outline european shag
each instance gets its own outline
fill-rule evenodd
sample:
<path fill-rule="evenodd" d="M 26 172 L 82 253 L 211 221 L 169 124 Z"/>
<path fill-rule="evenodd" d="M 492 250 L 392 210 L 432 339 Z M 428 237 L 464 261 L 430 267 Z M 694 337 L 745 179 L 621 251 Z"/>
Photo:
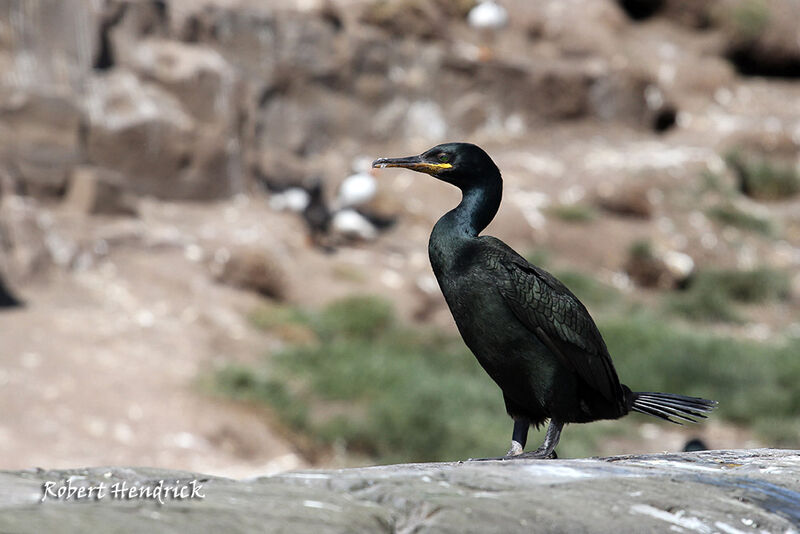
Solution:
<path fill-rule="evenodd" d="M 330 227 L 332 215 L 324 197 L 323 180 L 317 176 L 307 182 L 307 192 L 309 196 L 309 200 L 302 213 L 303 218 L 307 227 L 311 243 L 325 251 L 332 252 L 334 249 L 325 243 Z"/>
<path fill-rule="evenodd" d="M 501 204 L 502 182 L 500 171 L 483 149 L 469 143 L 449 143 L 436 146 L 417 156 L 376 159 L 372 167 L 399 167 L 429 174 L 461 189 L 463 197 L 459 205 L 441 217 L 434 227 L 429 240 L 429 255 L 433 270 L 462 338 L 485 370 L 502 390 L 507 412 L 514 421 L 511 447 L 505 458 L 552 458 L 564 424 L 619 418 L 634 410 L 680 424 L 680 420 L 695 422 L 695 417 L 703 418 L 716 405 L 716 401 L 665 393 L 637 392 L 620 383 L 603 338 L 586 308 L 573 293 L 551 274 L 530 263 L 498 238 L 478 235 L 493 219 Z M 530 425 L 539 426 L 549 420 L 544 444 L 534 451 L 523 453 Z"/>
<path fill-rule="evenodd" d="M 683 452 L 695 452 L 709 450 L 708 446 L 702 439 L 698 438 L 693 438 L 685 443 L 683 448 Z"/>
<path fill-rule="evenodd" d="M 2 276 L 0 276 L 0 308 L 10 308 L 19 307 L 23 305 L 23 304 L 19 299 L 14 296 L 6 286 Z"/>

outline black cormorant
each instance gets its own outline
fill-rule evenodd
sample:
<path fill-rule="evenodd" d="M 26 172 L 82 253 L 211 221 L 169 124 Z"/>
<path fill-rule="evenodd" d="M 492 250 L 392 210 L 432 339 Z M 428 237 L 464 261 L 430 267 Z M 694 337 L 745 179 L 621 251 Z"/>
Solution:
<path fill-rule="evenodd" d="M 683 452 L 693 452 L 704 451 L 709 449 L 708 445 L 700 438 L 693 438 L 685 443 L 683 448 Z"/>
<path fill-rule="evenodd" d="M 22 301 L 15 297 L 6 286 L 4 280 L 0 274 L 0 308 L 10 308 L 19 307 L 23 305 Z"/>
<path fill-rule="evenodd" d="M 373 167 L 399 167 L 429 174 L 461 189 L 463 197 L 459 205 L 438 220 L 429 238 L 429 255 L 433 270 L 462 337 L 481 365 L 502 390 L 507 411 L 514 421 L 511 447 L 505 458 L 551 458 L 564 424 L 621 418 L 633 410 L 674 422 L 702 417 L 716 405 L 716 401 L 673 394 L 634 392 L 620 383 L 604 341 L 588 311 L 573 293 L 552 275 L 529 262 L 496 237 L 478 235 L 494 217 L 501 203 L 502 181 L 498 168 L 484 150 L 469 143 L 449 143 L 436 146 L 417 156 L 376 159 Z M 545 441 L 536 451 L 523 453 L 530 425 L 539 426 L 549 419 Z"/>
<path fill-rule="evenodd" d="M 323 183 L 322 179 L 318 177 L 314 177 L 306 183 L 306 190 L 309 195 L 309 201 L 302 213 L 305 222 L 309 233 L 309 237 L 312 243 L 317 246 L 326 251 L 332 251 L 331 247 L 324 242 L 329 232 L 332 215 L 324 197 Z"/>

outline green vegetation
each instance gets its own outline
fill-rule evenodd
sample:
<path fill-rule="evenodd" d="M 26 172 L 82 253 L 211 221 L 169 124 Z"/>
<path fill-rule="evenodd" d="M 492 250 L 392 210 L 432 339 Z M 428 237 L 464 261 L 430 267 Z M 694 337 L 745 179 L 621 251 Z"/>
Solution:
<path fill-rule="evenodd" d="M 226 367 L 216 375 L 218 389 L 236 398 L 268 404 L 291 430 L 309 435 L 319 443 L 344 442 L 349 451 L 368 455 L 383 461 L 454 459 L 478 454 L 499 455 L 510 431 L 500 391 L 485 374 L 460 340 L 433 332 L 397 326 L 389 302 L 373 297 L 360 297 L 336 301 L 310 319 L 320 340 L 318 344 L 293 346 L 273 356 L 268 366 L 254 368 Z M 309 319 L 298 313 L 287 310 L 282 316 L 290 321 Z"/>
<path fill-rule="evenodd" d="M 503 454 L 511 430 L 500 392 L 459 339 L 428 329 L 403 325 L 396 320 L 390 302 L 374 297 L 355 297 L 334 302 L 320 312 L 306 313 L 283 306 L 270 306 L 252 314 L 253 323 L 277 333 L 291 326 L 312 329 L 314 342 L 293 343 L 256 366 L 229 365 L 215 375 L 215 389 L 235 398 L 268 405 L 285 427 L 315 447 L 343 444 L 347 451 L 379 462 L 445 460 Z M 800 340 L 766 344 L 695 332 L 686 327 L 647 313 L 619 313 L 630 308 L 616 305 L 602 308 L 599 324 L 623 381 L 636 390 L 677 392 L 720 400 L 720 408 L 714 416 L 752 426 L 772 445 L 797 446 L 799 425 L 794 419 L 800 407 L 800 358 Z M 695 276 L 682 297 L 690 318 L 725 320 L 724 313 L 733 313 L 735 303 L 750 303 L 785 298 L 789 286 L 785 273 L 762 269 L 754 271 L 705 271 Z M 636 415 L 615 421 L 569 426 L 558 453 L 564 458 L 597 454 L 600 442 L 612 435 L 635 435 L 634 426 L 649 419 Z M 586 304 L 622 302 L 622 294 L 582 274 L 571 272 L 557 274 Z M 532 444 L 542 439 L 543 430 L 529 437 Z"/>
<path fill-rule="evenodd" d="M 700 180 L 698 188 L 698 192 L 701 193 L 713 192 L 721 194 L 722 196 L 729 197 L 735 192 L 727 182 L 724 177 L 717 173 L 707 170 L 703 170 L 700 175 Z"/>
<path fill-rule="evenodd" d="M 754 214 L 746 212 L 732 204 L 726 203 L 714 207 L 708 210 L 707 214 L 712 218 L 726 225 L 732 226 L 740 229 L 757 233 L 767 236 L 773 236 L 776 232 L 772 221 Z"/>
<path fill-rule="evenodd" d="M 293 428 L 301 431 L 308 429 L 308 405 L 304 402 L 299 402 L 288 390 L 285 384 L 272 378 L 266 369 L 248 367 L 240 365 L 230 365 L 221 369 L 215 376 L 215 388 L 237 399 L 255 401 L 269 406 L 276 411 L 283 422 Z"/>
<path fill-rule="evenodd" d="M 306 324 L 309 320 L 308 315 L 297 309 L 272 303 L 266 303 L 260 306 L 249 315 L 250 322 L 257 327 L 265 330 L 269 330 L 289 324 Z"/>
<path fill-rule="evenodd" d="M 653 259 L 655 256 L 653 250 L 652 244 L 649 240 L 642 239 L 633 242 L 629 248 L 629 256 L 634 259 L 645 260 Z"/>
<path fill-rule="evenodd" d="M 571 204 L 556 204 L 547 208 L 547 213 L 562 220 L 569 222 L 582 223 L 589 222 L 597 218 L 597 211 L 592 207 L 588 205 L 577 203 Z"/>
<path fill-rule="evenodd" d="M 677 315 L 693 321 L 710 322 L 742 323 L 743 319 L 736 310 L 733 303 L 723 292 L 717 291 L 712 287 L 705 285 L 668 297 L 666 301 L 666 306 L 668 310 Z"/>
<path fill-rule="evenodd" d="M 332 275 L 338 280 L 356 283 L 362 283 L 366 282 L 368 278 L 367 274 L 355 266 L 344 264 L 335 264 L 332 269 Z"/>
<path fill-rule="evenodd" d="M 763 157 L 752 155 L 746 155 L 736 149 L 726 155 L 726 161 L 736 174 L 739 182 L 740 189 L 745 195 L 762 200 L 777 200 L 792 196 L 800 192 L 800 174 L 794 166 L 788 163 L 782 164 L 771 161 Z"/>
<path fill-rule="evenodd" d="M 787 272 L 766 268 L 762 268 L 748 271 L 728 270 L 710 270 L 699 273 L 691 287 L 712 287 L 721 292 L 734 301 L 745 303 L 756 303 L 771 300 L 783 300 L 788 298 L 790 290 L 790 280 Z"/>
<path fill-rule="evenodd" d="M 754 39 L 761 35 L 766 28 L 769 22 L 770 16 L 769 8 L 764 0 L 739 0 L 731 10 L 731 19 L 737 36 L 744 39 Z"/>
<path fill-rule="evenodd" d="M 257 327 L 271 332 L 285 342 L 299 345 L 312 344 L 318 342 L 317 335 L 310 325 L 311 317 L 299 310 L 275 304 L 264 304 L 252 312 L 249 317 L 251 323 Z"/>
<path fill-rule="evenodd" d="M 700 272 L 693 276 L 684 292 L 676 295 L 668 300 L 668 307 L 674 312 L 692 320 L 730 322 L 739 322 L 743 319 L 736 310 L 735 303 L 757 303 L 772 300 L 783 300 L 788 298 L 790 290 L 790 279 L 786 272 L 765 268 L 748 271 L 728 270 L 710 270 Z"/>
<path fill-rule="evenodd" d="M 796 415 L 800 409 L 800 357 L 800 340 L 796 339 L 779 343 L 758 343 L 694 332 L 674 326 L 657 318 L 641 316 L 631 318 L 621 318 L 605 322 L 601 328 L 618 370 L 626 383 L 634 389 L 677 392 L 716 399 L 721 403 L 714 416 L 745 425 L 753 425 L 772 446 L 796 446 L 798 442 Z"/>
<path fill-rule="evenodd" d="M 394 326 L 395 319 L 392 304 L 384 299 L 371 296 L 358 296 L 345 298 L 334 302 L 327 307 L 319 317 L 319 327 L 323 336 L 327 338 L 335 338 L 339 336 L 348 338 L 372 340 L 378 338 Z"/>

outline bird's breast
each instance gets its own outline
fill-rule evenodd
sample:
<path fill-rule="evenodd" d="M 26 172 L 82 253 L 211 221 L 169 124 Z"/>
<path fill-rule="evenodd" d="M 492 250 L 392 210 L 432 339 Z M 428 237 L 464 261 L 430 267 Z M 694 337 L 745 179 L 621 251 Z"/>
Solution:
<path fill-rule="evenodd" d="M 433 239 L 429 247 L 432 267 L 462 339 L 484 369 L 503 391 L 505 396 L 521 406 L 531 407 L 544 405 L 548 379 L 553 375 L 555 362 L 548 349 L 526 328 L 521 324 L 497 289 L 496 269 L 492 267 L 492 255 L 483 250 L 479 242 L 443 247 Z"/>
<path fill-rule="evenodd" d="M 514 340 L 515 332 L 508 328 L 515 320 L 500 294 L 495 288 L 491 270 L 481 263 L 479 256 L 467 246 L 441 251 L 435 245 L 430 248 L 431 263 L 433 270 L 452 315 L 465 342 L 481 361 L 488 358 L 486 346 L 494 347 Z"/>

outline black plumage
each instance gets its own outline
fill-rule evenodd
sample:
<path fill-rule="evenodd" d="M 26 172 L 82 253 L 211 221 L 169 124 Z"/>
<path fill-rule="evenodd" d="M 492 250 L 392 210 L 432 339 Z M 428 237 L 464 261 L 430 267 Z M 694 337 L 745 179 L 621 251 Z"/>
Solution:
<path fill-rule="evenodd" d="M 683 448 L 683 452 L 695 452 L 704 451 L 709 449 L 708 445 L 700 438 L 693 438 L 686 442 Z"/>
<path fill-rule="evenodd" d="M 324 243 L 325 239 L 329 232 L 332 215 L 324 197 L 323 182 L 321 178 L 315 177 L 306 184 L 306 190 L 309 195 L 309 201 L 302 214 L 308 230 L 310 239 L 312 243 L 326 250 L 330 247 Z"/>
<path fill-rule="evenodd" d="M 10 290 L 6 285 L 1 275 L 0 276 L 0 308 L 10 308 L 19 307 L 23 305 L 22 301 L 19 300 Z"/>
<path fill-rule="evenodd" d="M 373 167 L 400 167 L 426 173 L 458 187 L 463 195 L 461 203 L 442 217 L 435 225 L 429 240 L 429 256 L 436 277 L 462 337 L 481 365 L 502 390 L 507 411 L 514 421 L 512 446 L 506 457 L 551 458 L 564 424 L 619 418 L 633 410 L 678 423 L 682 420 L 693 421 L 713 408 L 715 401 L 672 394 L 633 392 L 619 381 L 604 340 L 586 308 L 573 293 L 552 275 L 527 261 L 499 239 L 479 235 L 495 216 L 502 199 L 502 180 L 500 172 L 489 156 L 479 147 L 466 143 L 449 143 L 434 147 L 418 156 L 375 159 Z M 533 452 L 522 454 L 530 425 L 538 426 L 550 420 L 544 444 Z"/>

